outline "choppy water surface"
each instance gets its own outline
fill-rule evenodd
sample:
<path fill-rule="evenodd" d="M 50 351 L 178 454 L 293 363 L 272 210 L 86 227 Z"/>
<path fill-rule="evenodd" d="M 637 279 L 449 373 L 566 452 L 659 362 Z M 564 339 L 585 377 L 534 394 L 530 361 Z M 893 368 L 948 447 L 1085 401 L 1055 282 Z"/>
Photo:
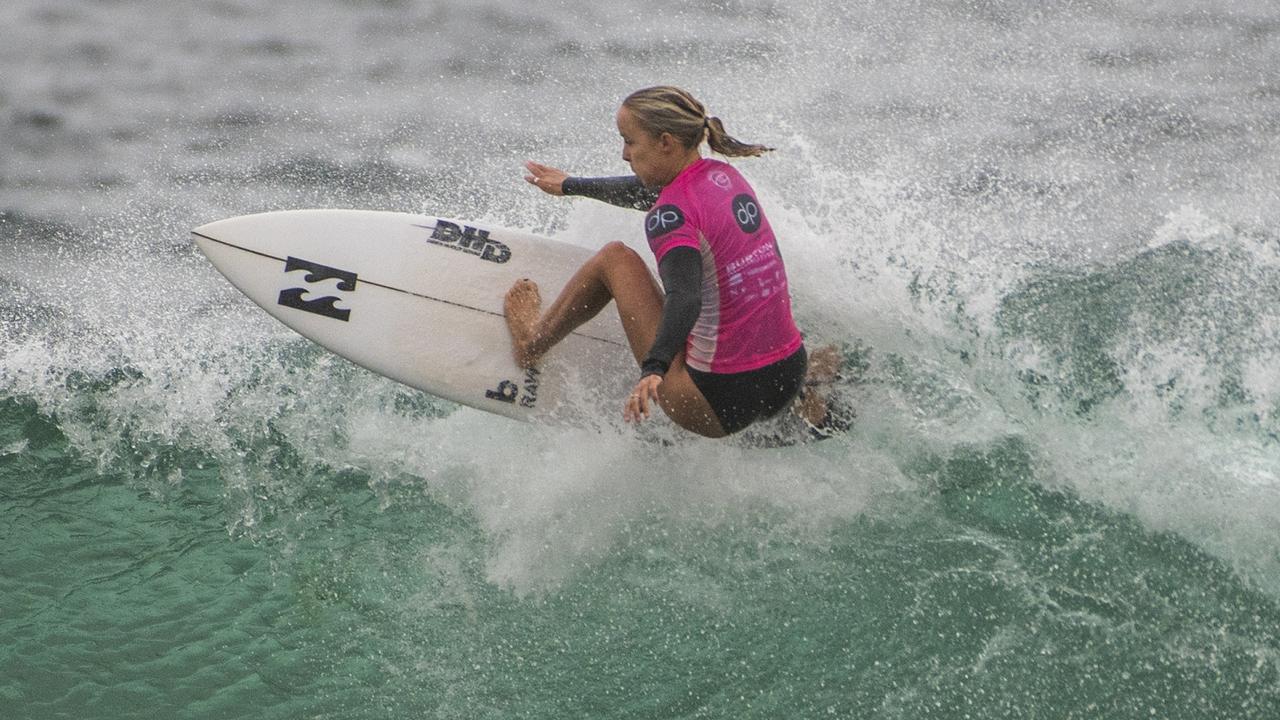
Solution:
<path fill-rule="evenodd" d="M 1280 713 L 1280 164 L 1280 13 L 1270 2 L 911 2 L 871 7 L 831 2 L 586 3 L 336 2 L 16 2 L 0 8 L 0 531 L 0 715 L 7 717 L 424 717 L 1271 718 Z M 768 449 L 701 441 L 654 445 L 603 419 L 590 430 L 531 428 L 440 402 L 350 366 L 281 328 L 230 287 L 190 245 L 188 229 L 223 216 L 294 207 L 367 207 L 481 218 L 592 246 L 613 238 L 643 246 L 637 213 L 541 196 L 519 180 L 526 157 L 589 173 L 624 172 L 611 115 L 627 91 L 661 81 L 690 87 L 737 136 L 778 147 L 769 158 L 741 161 L 781 235 L 800 321 L 811 341 L 842 344 L 857 419 L 849 434 L 817 444 Z"/>

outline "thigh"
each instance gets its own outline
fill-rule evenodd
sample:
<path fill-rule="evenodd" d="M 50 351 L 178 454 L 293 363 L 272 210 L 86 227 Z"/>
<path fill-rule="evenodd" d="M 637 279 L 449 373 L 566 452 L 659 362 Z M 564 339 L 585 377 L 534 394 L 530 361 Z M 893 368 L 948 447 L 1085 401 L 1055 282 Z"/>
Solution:
<path fill-rule="evenodd" d="M 727 434 L 721 426 L 720 422 L 710 404 L 693 381 L 684 362 L 683 353 L 676 357 L 658 389 L 660 404 L 670 419 L 682 428 L 706 437 L 715 438 L 723 437 Z"/>
<path fill-rule="evenodd" d="M 597 271 L 614 302 L 632 353 L 638 363 L 642 363 L 655 340 L 663 309 L 665 296 L 657 280 L 638 254 L 620 243 L 608 243 L 592 260 L 598 264 Z"/>
<path fill-rule="evenodd" d="M 598 270 L 612 296 L 637 365 L 646 357 L 656 337 L 664 306 L 664 295 L 657 281 L 639 255 L 619 243 L 610 243 L 597 254 Z M 665 414 L 680 427 L 695 433 L 712 438 L 723 437 L 725 433 L 710 405 L 688 375 L 682 351 L 675 357 L 658 390 L 660 404 Z"/>

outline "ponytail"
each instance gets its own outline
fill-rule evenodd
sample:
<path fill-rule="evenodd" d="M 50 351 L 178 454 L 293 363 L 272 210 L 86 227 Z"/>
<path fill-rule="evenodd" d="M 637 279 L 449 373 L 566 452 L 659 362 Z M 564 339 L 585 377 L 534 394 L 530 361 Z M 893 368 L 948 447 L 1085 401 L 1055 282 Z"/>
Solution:
<path fill-rule="evenodd" d="M 712 151 L 728 157 L 758 156 L 774 149 L 763 145 L 744 143 L 727 134 L 720 118 L 708 116 L 703 105 L 685 90 L 671 86 L 657 86 L 636 91 L 627 97 L 622 104 L 629 109 L 641 125 L 655 137 L 668 132 L 687 147 L 697 147 L 705 138 Z"/>
<path fill-rule="evenodd" d="M 774 148 L 759 144 L 750 144 L 740 141 L 726 133 L 722 121 L 717 117 L 706 117 L 707 143 L 712 150 L 727 157 L 738 157 L 759 156 L 766 152 L 774 150 Z"/>

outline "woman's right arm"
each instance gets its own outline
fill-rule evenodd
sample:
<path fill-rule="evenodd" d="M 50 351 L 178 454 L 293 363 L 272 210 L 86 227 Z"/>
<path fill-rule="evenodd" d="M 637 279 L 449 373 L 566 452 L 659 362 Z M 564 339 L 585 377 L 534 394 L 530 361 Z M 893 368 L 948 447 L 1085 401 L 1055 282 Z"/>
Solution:
<path fill-rule="evenodd" d="M 530 173 L 525 178 L 527 182 L 552 195 L 567 195 L 587 197 L 630 209 L 649 210 L 656 201 L 658 192 L 645 187 L 635 176 L 627 176 L 592 178 L 571 177 L 561 170 L 529 161 L 525 164 Z"/>

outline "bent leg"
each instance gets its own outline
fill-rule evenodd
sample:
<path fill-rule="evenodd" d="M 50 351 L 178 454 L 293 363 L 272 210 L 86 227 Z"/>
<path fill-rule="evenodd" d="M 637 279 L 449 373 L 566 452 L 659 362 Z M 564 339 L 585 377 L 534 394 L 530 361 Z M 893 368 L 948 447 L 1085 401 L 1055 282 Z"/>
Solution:
<path fill-rule="evenodd" d="M 612 300 L 616 300 L 620 317 L 633 355 L 639 363 L 649 349 L 655 337 L 663 306 L 663 293 L 641 258 L 623 244 L 615 242 L 606 245 L 582 266 L 569 281 L 545 313 L 540 313 L 537 285 L 527 280 L 518 281 L 507 294 L 505 306 L 517 362 L 526 368 L 536 364 L 544 354 L 575 329 L 596 315 Z"/>
<path fill-rule="evenodd" d="M 523 368 L 535 365 L 543 355 L 575 329 L 600 312 L 611 300 L 615 302 L 631 351 L 638 365 L 644 359 L 655 339 L 663 308 L 664 296 L 657 282 L 640 256 L 621 243 L 613 242 L 606 245 L 575 273 L 545 313 L 540 313 L 540 298 L 536 284 L 527 280 L 518 281 L 508 292 L 504 305 L 516 360 Z M 672 365 L 658 391 L 664 412 L 681 427 L 711 437 L 724 435 L 713 412 L 688 375 L 681 354 Z"/>

